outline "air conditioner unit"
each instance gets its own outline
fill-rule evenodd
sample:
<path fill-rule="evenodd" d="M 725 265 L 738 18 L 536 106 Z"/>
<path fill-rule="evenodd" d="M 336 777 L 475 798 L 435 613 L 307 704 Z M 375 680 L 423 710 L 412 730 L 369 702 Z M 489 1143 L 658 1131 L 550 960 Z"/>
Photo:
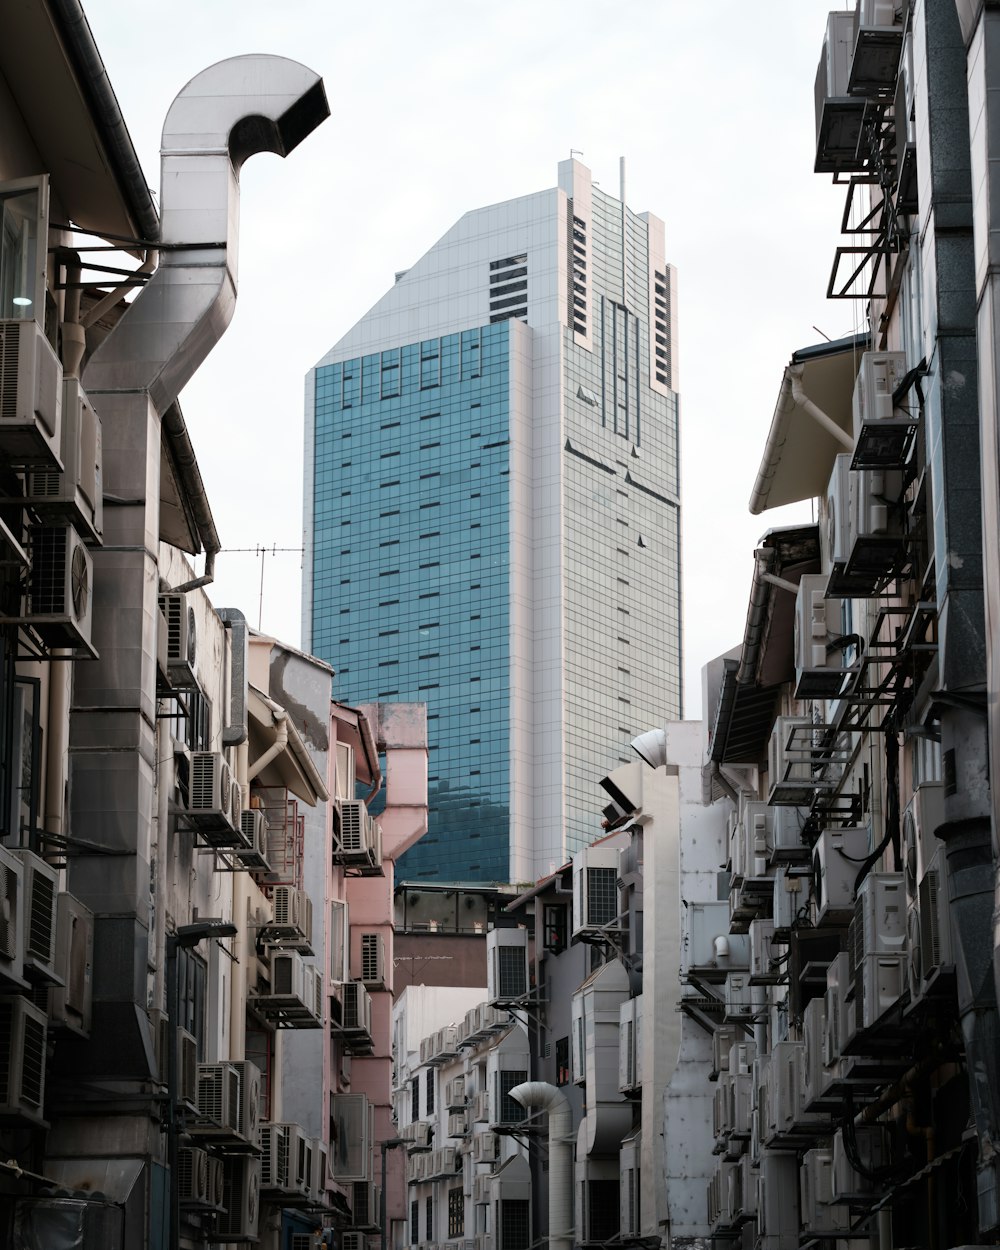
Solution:
<path fill-rule="evenodd" d="M 260 1111 L 262 1087 L 262 1077 L 259 1068 L 252 1062 L 245 1060 L 231 1061 L 240 1078 L 238 1112 L 236 1130 L 248 1149 L 255 1151 L 261 1148 L 261 1130 Z"/>
<path fill-rule="evenodd" d="M 852 466 L 855 470 L 900 467 L 905 463 L 916 422 L 906 411 L 895 407 L 892 397 L 906 374 L 905 355 L 901 352 L 872 352 L 863 353 L 855 387 L 853 401 L 854 431 L 856 446 Z"/>
<path fill-rule="evenodd" d="M 225 1242 L 256 1240 L 258 1232 L 260 1173 L 260 1161 L 257 1157 L 245 1155 L 225 1155 L 223 1159 L 223 1210 L 216 1218 L 216 1223 L 212 1233 L 212 1241 Z"/>
<path fill-rule="evenodd" d="M 453 1112 L 448 1114 L 447 1130 L 448 1136 L 452 1138 L 461 1138 L 466 1136 L 468 1132 L 468 1127 L 465 1112 Z"/>
<path fill-rule="evenodd" d="M 73 525 L 85 541 L 99 545 L 103 535 L 103 507 L 101 422 L 75 377 L 63 380 L 62 426 L 60 456 L 63 466 L 61 471 L 55 465 L 33 467 L 25 474 L 25 503 L 48 522 L 59 520 Z"/>
<path fill-rule="evenodd" d="M 896 0 L 859 0 L 856 44 L 852 60 L 849 87 L 851 95 L 874 101 L 891 101 L 895 92 L 903 35 L 903 26 L 895 23 Z"/>
<path fill-rule="evenodd" d="M 929 982 L 944 967 L 953 962 L 950 917 L 944 855 L 940 850 L 933 858 L 918 884 L 916 903 L 910 909 L 908 917 L 908 982 L 911 994 L 915 998 L 925 993 Z"/>
<path fill-rule="evenodd" d="M 622 1142 L 619 1152 L 619 1197 L 620 1229 L 624 1239 L 638 1236 L 640 1232 L 640 1154 L 639 1145 L 633 1137 Z"/>
<path fill-rule="evenodd" d="M 380 824 L 370 816 L 364 801 L 345 798 L 341 803 L 340 814 L 340 835 L 336 837 L 333 854 L 334 862 L 349 865 L 358 865 L 373 868 L 380 868 L 382 857 Z"/>
<path fill-rule="evenodd" d="M 913 47 L 913 33 L 908 31 L 904 37 L 893 109 L 896 137 L 896 186 L 895 203 L 896 211 L 901 214 L 914 213 L 918 208 L 918 193 L 916 172 L 916 145 L 913 84 L 914 80 Z"/>
<path fill-rule="evenodd" d="M 903 873 L 870 872 L 858 888 L 854 912 L 854 966 L 857 971 L 863 958 L 874 955 L 905 955 L 907 946 L 906 901 Z"/>
<path fill-rule="evenodd" d="M 904 868 L 908 901 L 911 905 L 916 902 L 918 884 L 943 843 L 936 837 L 936 831 L 944 822 L 943 787 L 941 783 L 924 783 L 916 788 L 903 814 L 902 829 Z"/>
<path fill-rule="evenodd" d="M 865 1203 L 876 1187 L 871 1174 L 886 1166 L 888 1159 L 884 1129 L 879 1126 L 855 1126 L 851 1129 L 852 1143 L 851 1157 L 862 1164 L 866 1176 L 856 1171 L 849 1158 L 844 1136 L 844 1129 L 838 1129 L 834 1137 L 832 1149 L 831 1201 L 841 1203 Z"/>
<path fill-rule="evenodd" d="M 725 1013 L 725 1020 L 743 1020 L 749 1018 L 752 1014 L 752 1008 L 750 978 L 748 972 L 733 972 L 726 978 Z"/>
<path fill-rule="evenodd" d="M 691 901 L 684 911 L 686 931 L 685 950 L 681 956 L 686 970 L 711 977 L 714 973 L 720 981 L 730 970 L 748 969 L 750 961 L 750 944 L 747 934 L 730 934 L 729 904 L 725 901 L 700 902 Z"/>
<path fill-rule="evenodd" d="M 472 1196 L 474 1205 L 489 1205 L 492 1199 L 493 1177 L 491 1173 L 481 1173 L 473 1177 L 473 1192 Z"/>
<path fill-rule="evenodd" d="M 368 1243 L 370 1239 L 362 1233 L 344 1230 L 340 1236 L 340 1241 L 342 1250 L 368 1250 Z"/>
<path fill-rule="evenodd" d="M 312 1143 L 313 1172 L 310 1184 L 310 1190 L 317 1203 L 324 1205 L 327 1200 L 327 1191 L 329 1187 L 328 1174 L 328 1148 L 322 1140 L 317 1138 Z M 378 1203 L 374 1209 L 378 1211 Z"/>
<path fill-rule="evenodd" d="M 193 1135 L 226 1139 L 237 1133 L 240 1107 L 240 1077 L 234 1066 L 228 1062 L 199 1063 L 197 1077 L 197 1121 L 188 1124 L 188 1131 Z"/>
<path fill-rule="evenodd" d="M 498 1137 L 493 1131 L 487 1130 L 476 1133 L 473 1138 L 473 1158 L 476 1163 L 492 1163 L 496 1160 L 498 1152 Z"/>
<path fill-rule="evenodd" d="M 489 1119 L 489 1103 L 488 1090 L 484 1089 L 479 1091 L 475 1096 L 473 1106 L 474 1121 L 477 1123 L 486 1123 Z"/>
<path fill-rule="evenodd" d="M 22 910 L 22 921 L 24 928 L 22 948 L 24 973 L 31 981 L 51 984 L 60 981 L 55 966 L 56 926 L 56 901 L 58 893 L 58 872 L 44 860 L 29 850 L 16 850 L 16 854 L 23 865 L 24 903 Z"/>
<path fill-rule="evenodd" d="M 208 1192 L 207 1205 L 218 1212 L 223 1209 L 225 1186 L 225 1178 L 223 1161 L 221 1157 L 208 1154 L 207 1159 L 208 1183 Z"/>
<path fill-rule="evenodd" d="M 268 825 L 264 811 L 259 808 L 249 808 L 241 811 L 240 817 L 241 833 L 244 845 L 238 849 L 239 862 L 246 868 L 253 871 L 266 873 L 270 871 L 270 864 L 268 858 Z"/>
<path fill-rule="evenodd" d="M 619 1010 L 619 1064 L 618 1087 L 620 1093 L 630 1093 L 640 1089 L 642 1084 L 641 1063 L 641 1041 L 643 1004 L 641 994 L 621 1002 Z"/>
<path fill-rule="evenodd" d="M 615 923 L 619 914 L 618 878 L 620 853 L 617 847 L 599 845 L 585 848 L 573 855 L 573 936 L 592 935 Z"/>
<path fill-rule="evenodd" d="M 798 1163 L 794 1152 L 762 1151 L 759 1165 L 757 1200 L 757 1244 L 761 1250 L 783 1250 L 799 1244 Z"/>
<path fill-rule="evenodd" d="M 371 998 L 365 986 L 358 982 L 345 982 L 342 987 L 342 1027 L 345 1032 L 358 1032 L 371 1035 Z"/>
<path fill-rule="evenodd" d="M 44 1094 L 46 1066 L 47 1015 L 23 996 L 0 996 L 0 1119 L 26 1120 L 38 1124 L 43 1123 Z"/>
<path fill-rule="evenodd" d="M 182 1147 L 178 1153 L 178 1184 L 180 1204 L 185 1207 L 210 1207 L 214 1205 L 210 1200 L 209 1155 L 203 1149 L 196 1147 Z"/>
<path fill-rule="evenodd" d="M 796 599 L 794 638 L 795 648 L 796 682 L 795 697 L 799 699 L 822 700 L 841 698 L 851 688 L 857 674 L 854 668 L 845 668 L 846 652 L 842 645 L 836 645 L 842 634 L 839 617 L 841 609 L 840 600 L 826 598 L 827 577 L 822 574 L 801 576 Z"/>
<path fill-rule="evenodd" d="M 750 922 L 749 933 L 751 953 L 750 960 L 750 979 L 752 984 L 776 984 L 781 978 L 783 966 L 775 961 L 772 945 L 774 941 L 775 929 L 773 920 L 756 919 Z"/>
<path fill-rule="evenodd" d="M 313 926 L 312 901 L 306 891 L 287 885 L 276 885 L 273 890 L 273 919 L 268 931 L 277 943 L 290 948 L 311 951 Z"/>
<path fill-rule="evenodd" d="M 776 937 L 787 937 L 790 931 L 806 904 L 806 894 L 803 888 L 803 881 L 801 877 L 790 875 L 785 867 L 779 866 L 774 879 L 772 915 Z"/>
<path fill-rule="evenodd" d="M 748 873 L 752 873 L 752 867 L 748 867 L 748 862 L 744 824 L 738 819 L 738 814 L 734 811 L 731 817 L 727 841 L 729 848 L 729 861 L 728 865 L 731 885 L 737 887 L 741 885 Z"/>
<path fill-rule="evenodd" d="M 851 552 L 846 571 L 856 596 L 870 595 L 905 558 L 906 548 L 898 506 L 902 493 L 902 474 L 897 469 L 858 469 L 852 473 L 851 494 Z"/>
<path fill-rule="evenodd" d="M 351 1224 L 353 1228 L 377 1231 L 381 1228 L 381 1187 L 373 1182 L 367 1180 L 353 1182 L 351 1189 Z"/>
<path fill-rule="evenodd" d="M 8 464 L 15 466 L 36 465 L 60 465 L 59 457 L 63 393 L 61 363 L 40 326 L 33 320 L 0 321 L 0 452 Z"/>
<path fill-rule="evenodd" d="M 825 1109 L 822 1104 L 832 1082 L 832 1072 L 825 1064 L 826 1008 L 825 996 L 810 999 L 803 1012 L 803 1105 L 806 1110 L 818 1111 Z"/>
<path fill-rule="evenodd" d="M 824 1034 L 823 1059 L 825 1066 L 829 1067 L 835 1064 L 853 1039 L 857 1030 L 856 1000 L 849 997 L 852 985 L 852 969 L 850 953 L 842 950 L 829 964 L 827 970 L 827 987 L 825 995 L 825 1013 L 826 1021 Z"/>
<path fill-rule="evenodd" d="M 718 1074 L 729 1070 L 730 1052 L 736 1040 L 737 1030 L 734 1026 L 722 1026 L 715 1029 L 712 1035 L 713 1056 L 712 1067 L 713 1072 Z"/>
<path fill-rule="evenodd" d="M 51 1027 L 68 1029 L 85 1037 L 89 1036 L 92 1006 L 92 978 L 94 935 L 94 915 L 83 903 L 67 892 L 61 892 L 57 897 L 56 921 L 55 970 L 61 984 L 49 991 L 49 1018 Z"/>
<path fill-rule="evenodd" d="M 905 955 L 872 955 L 864 957 L 861 966 L 856 972 L 856 983 L 860 999 L 860 1028 L 867 1029 L 873 1027 L 886 1012 L 896 1003 L 907 984 L 907 961 Z"/>
<path fill-rule="evenodd" d="M 753 1219 L 757 1212 L 757 1197 L 759 1185 L 759 1169 L 749 1154 L 744 1154 L 739 1161 L 741 1176 L 742 1214 L 749 1219 Z"/>
<path fill-rule="evenodd" d="M 807 717 L 777 717 L 769 742 L 768 763 L 768 803 L 772 805 L 786 804 L 796 806 L 811 805 L 816 791 L 822 784 L 819 774 L 814 770 L 812 740 L 814 729 L 812 720 Z"/>
<path fill-rule="evenodd" d="M 448 1111 L 464 1109 L 466 1102 L 465 1092 L 466 1088 L 466 1079 L 464 1075 L 459 1075 L 446 1082 L 445 1087 L 445 1106 Z"/>
<path fill-rule="evenodd" d="M 197 653 L 196 620 L 194 608 L 188 601 L 185 595 L 168 593 L 159 595 L 159 609 L 166 623 L 167 635 L 167 660 L 169 680 L 174 687 L 180 689 L 191 689 L 197 686 L 195 668 Z"/>
<path fill-rule="evenodd" d="M 528 993 L 529 983 L 528 954 L 528 930 L 523 928 L 495 928 L 487 934 L 487 980 L 489 1000 L 501 1006 L 521 1000 Z"/>
<path fill-rule="evenodd" d="M 823 829 L 814 848 L 814 870 L 818 884 L 817 924 L 845 922 L 853 915 L 855 882 L 861 867 L 869 852 L 869 832 L 866 826 Z"/>
<path fill-rule="evenodd" d="M 826 33 L 815 82 L 816 129 L 817 133 L 815 173 L 861 172 L 865 161 L 858 151 L 865 108 L 865 100 L 852 98 L 849 93 L 850 70 L 855 43 L 854 14 L 849 12 L 834 12 L 829 15 Z"/>
<path fill-rule="evenodd" d="M 28 533 L 28 550 L 31 562 L 21 614 L 0 617 L 0 624 L 19 624 L 30 626 L 46 646 L 67 648 L 81 651 L 91 658 L 97 657 L 92 642 L 93 563 L 91 555 L 72 525 L 30 526 Z"/>
<path fill-rule="evenodd" d="M 197 831 L 208 844 L 221 847 L 238 846 L 242 835 L 238 833 L 240 813 L 233 810 L 233 780 L 231 770 L 225 756 L 220 752 L 195 751 L 190 754 L 189 770 L 188 803 L 184 815 L 189 826 Z"/>
<path fill-rule="evenodd" d="M 318 1028 L 323 1026 L 323 1003 L 317 1001 L 316 969 L 305 964 L 302 954 L 296 950 L 273 946 L 268 948 L 270 967 L 270 985 L 250 994 L 250 1002 L 256 1012 L 276 1027 L 293 1028 Z M 321 979 L 318 993 L 324 992 Z"/>
<path fill-rule="evenodd" d="M 360 975 L 358 979 L 366 985 L 372 988 L 382 989 L 386 988 L 384 941 L 381 932 L 361 933 L 360 946 Z"/>
<path fill-rule="evenodd" d="M 824 574 L 829 578 L 836 568 L 844 569 L 850 557 L 850 543 L 851 453 L 842 453 L 836 456 L 824 503 L 820 529 L 821 566 Z"/>
<path fill-rule="evenodd" d="M 770 1076 L 770 1118 L 775 1134 L 780 1137 L 791 1134 L 814 1129 L 822 1120 L 817 1114 L 804 1111 L 804 1044 L 800 1041 L 783 1041 L 774 1044 L 771 1055 Z"/>
<path fill-rule="evenodd" d="M 24 941 L 22 911 L 25 907 L 24 892 L 23 865 L 13 852 L 0 845 L 0 976 L 19 988 L 25 985 L 23 977 L 23 947 Z"/>
<path fill-rule="evenodd" d="M 833 1159 L 832 1150 L 814 1148 L 805 1152 L 799 1174 L 800 1184 L 800 1211 L 803 1231 L 814 1234 L 845 1233 L 850 1230 L 851 1220 L 849 1208 L 832 1204 L 832 1179 Z"/>

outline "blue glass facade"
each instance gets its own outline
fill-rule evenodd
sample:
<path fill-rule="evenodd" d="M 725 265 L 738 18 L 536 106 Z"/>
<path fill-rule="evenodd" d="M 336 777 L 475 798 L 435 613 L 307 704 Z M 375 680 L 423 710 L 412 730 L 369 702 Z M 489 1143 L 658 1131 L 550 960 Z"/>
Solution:
<path fill-rule="evenodd" d="M 336 697 L 346 701 L 422 701 L 428 705 L 430 828 L 396 866 L 399 879 L 506 880 L 508 875 L 509 798 L 509 326 L 501 322 L 318 368 L 315 377 L 313 536 L 311 650 L 336 668 Z"/>

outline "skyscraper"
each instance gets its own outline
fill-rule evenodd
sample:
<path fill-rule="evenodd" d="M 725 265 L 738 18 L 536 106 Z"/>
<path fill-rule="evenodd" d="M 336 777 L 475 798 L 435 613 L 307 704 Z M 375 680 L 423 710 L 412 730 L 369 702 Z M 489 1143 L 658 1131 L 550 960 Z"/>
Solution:
<path fill-rule="evenodd" d="M 560 162 L 557 187 L 466 213 L 308 374 L 306 406 L 304 645 L 336 668 L 339 699 L 424 700 L 428 705 L 430 829 L 399 865 L 401 879 L 534 881 L 601 833 L 594 820 L 595 785 L 622 758 L 636 732 L 681 714 L 680 532 L 676 277 L 666 260 L 663 223 L 597 188 L 583 164 Z"/>

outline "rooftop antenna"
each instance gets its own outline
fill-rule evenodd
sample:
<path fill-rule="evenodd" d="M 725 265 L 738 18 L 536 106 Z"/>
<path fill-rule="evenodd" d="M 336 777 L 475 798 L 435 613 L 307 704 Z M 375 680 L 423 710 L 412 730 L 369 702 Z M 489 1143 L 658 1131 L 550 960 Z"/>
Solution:
<path fill-rule="evenodd" d="M 252 548 L 227 548 L 222 550 L 229 553 L 251 553 L 260 559 L 261 564 L 258 611 L 258 632 L 262 627 L 262 611 L 264 588 L 264 578 L 265 558 L 269 555 L 273 556 L 286 553 L 302 553 L 303 548 L 283 547 L 258 545 Z"/>

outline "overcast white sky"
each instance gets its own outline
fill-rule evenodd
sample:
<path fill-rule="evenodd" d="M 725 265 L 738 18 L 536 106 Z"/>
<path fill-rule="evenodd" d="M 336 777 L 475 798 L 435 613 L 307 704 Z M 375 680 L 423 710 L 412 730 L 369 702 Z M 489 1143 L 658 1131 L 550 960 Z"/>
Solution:
<path fill-rule="evenodd" d="M 333 115 L 287 159 L 259 155 L 243 166 L 239 304 L 230 329 L 181 397 L 224 548 L 301 548 L 303 378 L 307 370 L 464 211 L 555 185 L 557 162 L 576 148 L 605 190 L 618 193 L 619 155 L 627 159 L 627 202 L 666 220 L 668 256 L 679 268 L 686 715 L 700 715 L 700 667 L 743 637 L 754 546 L 765 529 L 801 519 L 802 507 L 751 518 L 746 508 L 786 362 L 795 348 L 856 330 L 854 304 L 824 299 L 844 201 L 827 176 L 813 175 L 813 83 L 828 12 L 837 0 L 616 0 L 504 0 L 383 0 L 379 5 L 323 0 L 181 0 L 154 6 L 142 0 L 84 0 L 87 14 L 151 187 L 159 188 L 158 149 L 163 116 L 178 89 L 205 65 L 243 52 L 271 52 L 299 59 L 323 75 Z M 263 562 L 263 628 L 296 645 L 300 642 L 300 556 L 296 550 L 260 558 L 234 551 L 220 554 L 212 597 L 217 606 L 240 607 L 256 625 Z"/>

